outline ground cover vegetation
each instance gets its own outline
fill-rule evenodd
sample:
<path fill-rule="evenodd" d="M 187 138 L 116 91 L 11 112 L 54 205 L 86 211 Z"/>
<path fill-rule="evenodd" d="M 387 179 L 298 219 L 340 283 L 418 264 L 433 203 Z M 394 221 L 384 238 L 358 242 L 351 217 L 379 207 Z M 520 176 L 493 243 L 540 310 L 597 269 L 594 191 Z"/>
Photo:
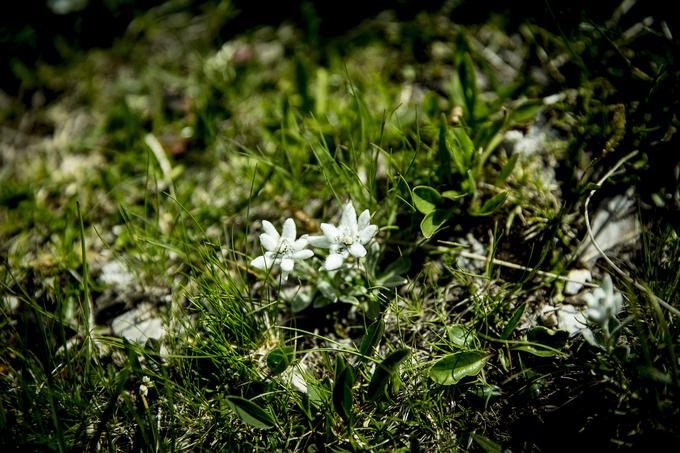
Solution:
<path fill-rule="evenodd" d="M 10 21 L 3 25 L 2 49 L 20 49 L 5 62 L 0 100 L 0 442 L 5 448 L 68 451 L 284 450 L 301 451 L 542 451 L 651 448 L 680 442 L 678 339 L 680 335 L 678 100 L 678 29 L 664 11 L 633 1 L 596 5 L 531 2 L 523 12 L 502 2 L 430 2 L 423 11 L 409 2 L 340 8 L 307 1 L 273 15 L 238 2 L 86 2 L 50 1 L 35 14 L 55 19 L 55 28 L 42 30 Z M 88 41 L 102 16 L 111 19 L 95 41 Z"/>

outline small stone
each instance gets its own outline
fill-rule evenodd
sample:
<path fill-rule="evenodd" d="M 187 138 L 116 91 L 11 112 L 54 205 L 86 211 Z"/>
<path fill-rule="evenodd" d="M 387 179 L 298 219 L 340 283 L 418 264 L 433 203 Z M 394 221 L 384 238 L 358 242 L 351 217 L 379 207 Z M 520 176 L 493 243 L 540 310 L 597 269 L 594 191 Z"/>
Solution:
<path fill-rule="evenodd" d="M 586 319 L 582 312 L 572 305 L 561 305 L 556 312 L 557 322 L 559 329 L 569 332 L 570 336 L 574 336 L 586 328 Z"/>
<path fill-rule="evenodd" d="M 121 315 L 114 319 L 111 326 L 114 334 L 135 343 L 144 344 L 147 340 L 151 338 L 159 340 L 165 335 L 165 329 L 162 321 L 151 307 L 143 305 L 142 305 Z"/>
<path fill-rule="evenodd" d="M 583 283 L 592 281 L 592 276 L 589 270 L 583 269 L 574 269 L 569 272 L 568 277 L 569 280 L 566 285 L 564 290 L 565 294 L 570 295 L 574 295 L 578 293 L 584 285 Z"/>
<path fill-rule="evenodd" d="M 120 288 L 126 288 L 132 286 L 134 283 L 135 278 L 124 263 L 118 260 L 114 260 L 107 263 L 102 267 L 99 279 L 103 284 L 110 286 L 116 286 Z"/>

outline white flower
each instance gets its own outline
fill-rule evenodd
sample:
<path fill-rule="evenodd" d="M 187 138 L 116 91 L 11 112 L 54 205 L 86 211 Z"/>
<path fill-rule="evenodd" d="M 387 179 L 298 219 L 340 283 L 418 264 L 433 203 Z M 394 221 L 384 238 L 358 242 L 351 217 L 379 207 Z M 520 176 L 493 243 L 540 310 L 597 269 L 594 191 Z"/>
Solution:
<path fill-rule="evenodd" d="M 260 242 L 265 251 L 263 255 L 257 257 L 250 262 L 251 266 L 261 270 L 271 269 L 275 265 L 279 264 L 282 272 L 282 280 L 286 280 L 289 273 L 293 270 L 295 261 L 310 258 L 314 253 L 310 250 L 306 249 L 308 242 L 306 235 L 296 240 L 296 227 L 292 218 L 289 218 L 284 222 L 281 235 L 271 223 L 265 220 L 262 223 L 265 233 L 260 235 Z"/>
<path fill-rule="evenodd" d="M 368 210 L 364 210 L 358 218 L 351 201 L 344 206 L 340 223 L 337 227 L 331 224 L 323 223 L 320 226 L 324 236 L 313 236 L 308 239 L 311 245 L 324 248 L 329 248 L 330 252 L 323 266 L 327 270 L 334 270 L 339 268 L 350 255 L 356 258 L 363 258 L 367 253 L 365 246 L 374 237 L 378 230 L 378 226 L 370 224 L 370 214 Z"/>
<path fill-rule="evenodd" d="M 616 316 L 620 310 L 622 305 L 622 295 L 614 291 L 614 287 L 610 276 L 606 275 L 600 287 L 596 288 L 591 292 L 584 295 L 583 297 L 588 307 L 585 313 L 587 319 L 606 328 L 608 321 Z"/>

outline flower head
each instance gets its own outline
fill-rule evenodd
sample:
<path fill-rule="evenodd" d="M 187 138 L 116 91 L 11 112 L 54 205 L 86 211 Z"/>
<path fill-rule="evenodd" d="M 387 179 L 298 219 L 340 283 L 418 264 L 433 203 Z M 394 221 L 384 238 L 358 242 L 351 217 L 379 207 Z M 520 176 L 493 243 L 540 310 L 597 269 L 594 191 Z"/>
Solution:
<path fill-rule="evenodd" d="M 330 252 L 324 264 L 325 270 L 334 270 L 339 268 L 350 255 L 356 258 L 363 258 L 367 253 L 365 246 L 374 237 L 378 230 L 378 226 L 370 224 L 370 211 L 364 210 L 358 218 L 351 201 L 344 206 L 339 226 L 326 223 L 319 225 L 324 235 L 309 237 L 310 244 L 318 247 L 329 248 Z"/>
<path fill-rule="evenodd" d="M 596 288 L 591 292 L 583 296 L 588 308 L 585 312 L 586 318 L 591 321 L 606 327 L 609 320 L 615 317 L 620 310 L 622 305 L 622 295 L 615 291 L 610 275 L 606 275 L 600 287 Z"/>
<path fill-rule="evenodd" d="M 288 275 L 294 268 L 295 261 L 310 258 L 314 253 L 310 250 L 306 249 L 308 242 L 306 235 L 296 240 L 296 227 L 292 218 L 289 218 L 284 222 L 281 235 L 271 223 L 266 220 L 262 221 L 263 228 L 265 232 L 260 235 L 260 241 L 265 253 L 252 260 L 250 265 L 258 269 L 265 270 L 270 269 L 275 265 L 279 264 L 282 272 L 282 280 L 287 280 Z"/>

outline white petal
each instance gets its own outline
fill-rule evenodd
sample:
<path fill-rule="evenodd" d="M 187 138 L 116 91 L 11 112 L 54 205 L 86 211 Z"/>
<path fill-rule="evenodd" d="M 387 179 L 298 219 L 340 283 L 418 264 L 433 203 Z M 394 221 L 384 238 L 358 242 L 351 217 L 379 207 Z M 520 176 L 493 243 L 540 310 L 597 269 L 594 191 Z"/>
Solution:
<path fill-rule="evenodd" d="M 330 254 L 327 258 L 324 264 L 324 268 L 327 270 L 333 270 L 337 269 L 343 265 L 344 259 L 341 255 L 337 254 Z"/>
<path fill-rule="evenodd" d="M 582 299 L 590 309 L 597 305 L 597 302 L 595 296 L 591 293 L 587 293 L 582 296 Z"/>
<path fill-rule="evenodd" d="M 586 311 L 586 317 L 590 320 L 596 323 L 601 324 L 606 320 L 606 314 L 605 314 L 600 311 L 596 309 L 589 309 L 587 310 Z"/>
<path fill-rule="evenodd" d="M 345 206 L 342 213 L 341 220 L 341 225 L 345 226 L 351 233 L 355 233 L 358 229 L 356 212 L 350 200 Z"/>
<path fill-rule="evenodd" d="M 264 233 L 260 235 L 260 241 L 265 250 L 269 251 L 273 251 L 277 249 L 278 247 L 278 241 L 270 235 L 266 233 Z"/>
<path fill-rule="evenodd" d="M 298 251 L 302 250 L 306 248 L 309 242 L 308 239 L 310 239 L 306 236 L 297 240 L 292 244 L 292 248 L 294 251 Z"/>
<path fill-rule="evenodd" d="M 292 271 L 294 267 L 294 263 L 293 259 L 289 258 L 283 258 L 281 262 L 281 269 L 283 273 L 288 273 Z"/>
<path fill-rule="evenodd" d="M 313 251 L 306 249 L 302 250 L 300 250 L 293 253 L 292 253 L 291 257 L 296 260 L 306 259 L 311 257 L 314 255 Z"/>
<path fill-rule="evenodd" d="M 278 242 L 280 238 L 279 234 L 276 229 L 269 221 L 265 220 L 262 221 L 263 228 L 266 234 L 270 235 L 277 242 Z"/>
<path fill-rule="evenodd" d="M 358 243 L 355 243 L 350 246 L 349 253 L 353 256 L 359 258 L 363 257 L 365 256 L 367 252 L 363 245 L 362 245 Z"/>
<path fill-rule="evenodd" d="M 360 215 L 358 219 L 358 230 L 362 230 L 367 227 L 370 223 L 370 214 L 368 209 L 365 209 Z"/>
<path fill-rule="evenodd" d="M 332 242 L 336 241 L 339 234 L 338 228 L 331 224 L 326 223 L 322 223 L 320 226 L 321 229 L 324 234 L 329 241 Z"/>
<path fill-rule="evenodd" d="M 264 255 L 267 267 L 271 267 L 276 264 L 280 263 L 282 257 L 280 253 L 267 251 Z"/>
<path fill-rule="evenodd" d="M 251 266 L 261 270 L 265 270 L 267 267 L 267 263 L 264 256 L 261 255 L 252 260 L 250 263 Z"/>
<path fill-rule="evenodd" d="M 307 238 L 309 245 L 313 246 L 314 247 L 327 248 L 330 246 L 330 242 L 326 236 L 324 235 L 319 235 L 317 236 L 310 236 Z"/>
<path fill-rule="evenodd" d="M 368 225 L 368 226 L 359 231 L 359 239 L 362 244 L 366 244 L 367 243 L 374 237 L 378 230 L 378 227 L 375 225 Z"/>
<path fill-rule="evenodd" d="M 284 222 L 281 237 L 290 241 L 294 241 L 296 236 L 296 227 L 294 222 L 292 218 L 289 218 Z"/>

